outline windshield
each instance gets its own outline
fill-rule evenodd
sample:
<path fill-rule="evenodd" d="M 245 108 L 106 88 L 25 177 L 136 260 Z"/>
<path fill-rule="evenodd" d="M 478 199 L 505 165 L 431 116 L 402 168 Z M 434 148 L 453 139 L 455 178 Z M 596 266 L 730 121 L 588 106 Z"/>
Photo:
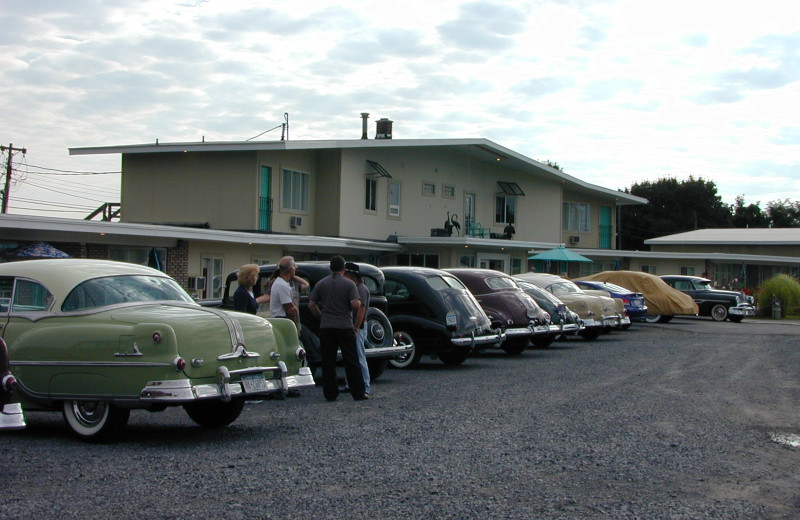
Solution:
<path fill-rule="evenodd" d="M 62 305 L 62 311 L 72 311 L 89 309 L 123 303 L 166 301 L 193 302 L 192 298 L 185 292 L 175 280 L 166 277 L 133 275 L 112 276 L 88 280 L 75 287 L 70 293 Z"/>
<path fill-rule="evenodd" d="M 708 280 L 693 280 L 693 283 L 696 289 L 701 290 L 713 290 L 715 289 L 711 286 L 711 282 Z"/>
<path fill-rule="evenodd" d="M 553 294 L 557 296 L 561 295 L 570 294 L 583 294 L 582 290 L 575 284 L 569 281 L 562 281 L 551 284 L 548 288 Z"/>

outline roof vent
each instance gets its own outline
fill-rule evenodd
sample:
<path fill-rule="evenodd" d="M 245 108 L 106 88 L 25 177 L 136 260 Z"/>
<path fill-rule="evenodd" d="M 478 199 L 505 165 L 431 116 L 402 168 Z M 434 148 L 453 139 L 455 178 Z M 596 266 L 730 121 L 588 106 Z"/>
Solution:
<path fill-rule="evenodd" d="M 392 139 L 392 127 L 393 121 L 386 118 L 382 118 L 376 121 L 376 139 Z"/>
<path fill-rule="evenodd" d="M 366 140 L 364 139 L 368 139 L 368 134 L 367 136 L 368 128 L 368 123 L 369 113 L 361 113 L 362 123 L 362 134 L 361 139 Z"/>

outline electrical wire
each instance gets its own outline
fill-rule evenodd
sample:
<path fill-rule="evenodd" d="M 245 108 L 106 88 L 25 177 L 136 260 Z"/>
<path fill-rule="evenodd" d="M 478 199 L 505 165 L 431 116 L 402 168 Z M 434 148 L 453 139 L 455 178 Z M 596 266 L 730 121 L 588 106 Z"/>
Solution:
<path fill-rule="evenodd" d="M 86 171 L 64 170 L 60 169 L 50 168 L 28 164 L 27 167 L 54 172 L 60 172 L 58 173 L 52 173 L 49 175 L 65 175 L 69 176 L 84 175 L 100 175 L 117 174 L 121 174 L 121 171 L 99 171 L 101 172 Z M 42 174 L 46 173 L 40 172 Z"/>

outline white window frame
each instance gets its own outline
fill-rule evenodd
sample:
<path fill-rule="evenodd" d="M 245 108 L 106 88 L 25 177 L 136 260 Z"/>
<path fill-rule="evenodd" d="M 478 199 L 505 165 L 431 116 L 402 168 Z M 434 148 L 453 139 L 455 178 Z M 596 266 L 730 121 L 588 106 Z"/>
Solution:
<path fill-rule="evenodd" d="M 422 183 L 422 196 L 431 197 L 436 197 L 436 182 L 424 181 Z"/>
<path fill-rule="evenodd" d="M 455 198 L 456 190 L 454 185 L 447 184 L 443 184 L 442 189 L 442 197 L 445 198 L 453 199 Z"/>
<path fill-rule="evenodd" d="M 516 219 L 517 196 L 511 196 L 500 193 L 495 195 L 495 214 L 494 216 L 496 224 L 513 224 Z M 503 199 L 502 216 L 502 220 L 497 220 L 498 213 L 500 213 L 499 209 L 500 199 Z M 511 205 L 512 218 L 509 219 L 508 210 Z"/>
<path fill-rule="evenodd" d="M 284 210 L 304 213 L 308 213 L 309 209 L 310 189 L 310 173 L 284 168 L 283 167 L 281 175 L 281 209 Z"/>
<path fill-rule="evenodd" d="M 373 214 L 377 212 L 377 179 L 369 177 L 365 179 L 365 206 L 364 208 L 365 212 Z"/>
<path fill-rule="evenodd" d="M 564 202 L 562 208 L 562 229 L 567 232 L 584 233 L 590 231 L 590 220 L 591 212 L 589 203 Z"/>
<path fill-rule="evenodd" d="M 401 216 L 401 184 L 398 182 L 390 181 L 388 184 L 387 194 L 388 206 L 388 218 L 399 219 Z M 395 194 L 396 196 L 396 201 L 392 199 Z M 392 193 L 396 188 L 396 193 Z"/>

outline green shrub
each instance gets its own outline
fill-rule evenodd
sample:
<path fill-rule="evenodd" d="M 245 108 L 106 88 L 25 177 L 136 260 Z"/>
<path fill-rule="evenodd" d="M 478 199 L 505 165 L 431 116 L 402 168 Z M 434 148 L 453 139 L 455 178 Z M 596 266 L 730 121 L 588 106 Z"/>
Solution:
<path fill-rule="evenodd" d="M 771 316 L 772 312 L 772 301 L 773 295 L 779 299 L 781 304 L 781 317 L 785 317 L 787 308 L 800 306 L 800 284 L 795 278 L 785 274 L 780 274 L 763 282 L 760 290 L 757 295 L 757 302 L 760 314 L 764 316 Z"/>

